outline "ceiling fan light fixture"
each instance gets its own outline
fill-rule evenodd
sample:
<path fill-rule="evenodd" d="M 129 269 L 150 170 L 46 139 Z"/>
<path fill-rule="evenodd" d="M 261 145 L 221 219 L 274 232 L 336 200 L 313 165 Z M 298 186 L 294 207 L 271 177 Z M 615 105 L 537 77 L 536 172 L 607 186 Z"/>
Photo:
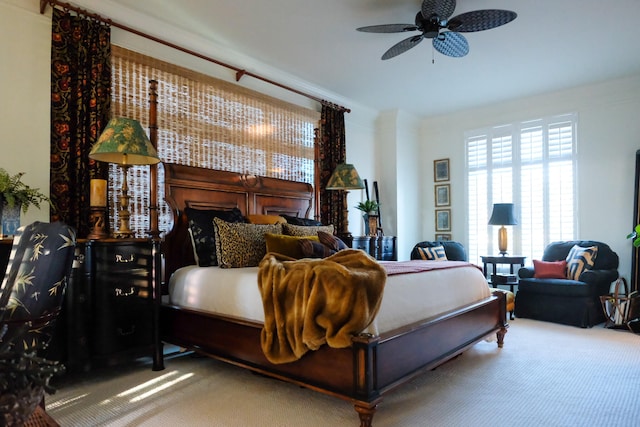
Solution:
<path fill-rule="evenodd" d="M 465 37 L 459 33 L 482 31 L 504 25 L 514 20 L 518 16 L 515 12 L 506 10 L 494 9 L 477 10 L 463 13 L 451 18 L 456 6 L 456 0 L 423 0 L 421 10 L 415 15 L 415 26 L 410 24 L 395 24 L 377 25 L 357 28 L 358 31 L 378 33 L 392 33 L 412 31 L 420 31 L 421 35 L 409 38 L 397 43 L 385 52 L 382 57 L 383 60 L 392 58 L 414 47 L 424 38 L 432 39 L 434 47 L 437 51 L 447 56 L 456 57 L 465 56 L 469 51 L 468 43 Z"/>

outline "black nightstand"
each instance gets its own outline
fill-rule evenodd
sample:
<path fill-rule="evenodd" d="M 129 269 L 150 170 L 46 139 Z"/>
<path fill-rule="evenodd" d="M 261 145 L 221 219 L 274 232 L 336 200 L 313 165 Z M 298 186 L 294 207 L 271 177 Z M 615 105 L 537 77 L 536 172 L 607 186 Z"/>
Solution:
<path fill-rule="evenodd" d="M 146 356 L 154 358 L 154 370 L 162 369 L 156 354 L 159 350 L 158 327 L 158 300 L 154 300 L 153 295 L 160 285 L 160 253 L 158 240 L 142 239 L 117 239 L 83 240 L 78 242 L 75 260 L 67 290 L 64 307 L 57 327 L 56 358 L 66 364 L 70 371 L 87 370 L 92 367 L 110 366 L 133 360 L 137 357 Z"/>
<path fill-rule="evenodd" d="M 90 335 L 92 343 L 91 350 L 93 359 L 101 364 L 112 364 L 137 352 L 144 348 L 151 348 L 153 335 L 152 288 L 153 250 L 151 242 L 145 239 L 117 239 L 90 241 L 87 245 L 86 261 L 88 273 L 87 280 L 93 292 L 92 303 L 93 321 Z"/>
<path fill-rule="evenodd" d="M 353 236 L 352 248 L 363 250 L 378 260 L 393 261 L 397 261 L 397 238 L 394 236 Z"/>

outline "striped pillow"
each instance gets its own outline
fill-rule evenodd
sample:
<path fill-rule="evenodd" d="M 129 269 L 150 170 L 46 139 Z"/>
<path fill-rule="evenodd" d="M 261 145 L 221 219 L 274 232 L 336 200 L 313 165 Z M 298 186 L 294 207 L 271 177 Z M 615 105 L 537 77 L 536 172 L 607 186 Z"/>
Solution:
<path fill-rule="evenodd" d="M 348 247 L 341 239 L 334 235 L 323 231 L 318 231 L 317 234 L 319 241 L 323 244 L 336 252 L 348 248 Z"/>
<path fill-rule="evenodd" d="M 583 271 L 593 268 L 597 256 L 598 248 L 597 246 L 585 247 L 581 247 L 577 245 L 574 245 L 569 252 L 566 258 L 567 266 L 567 278 L 573 280 L 580 280 L 579 278 Z"/>
<path fill-rule="evenodd" d="M 417 247 L 418 253 L 423 260 L 447 261 L 447 258 L 444 247 L 440 245 L 441 246 L 427 247 Z"/>
<path fill-rule="evenodd" d="M 303 238 L 298 241 L 298 244 L 302 253 L 304 257 L 309 258 L 325 258 L 336 253 L 336 251 L 325 245 L 321 242 Z"/>

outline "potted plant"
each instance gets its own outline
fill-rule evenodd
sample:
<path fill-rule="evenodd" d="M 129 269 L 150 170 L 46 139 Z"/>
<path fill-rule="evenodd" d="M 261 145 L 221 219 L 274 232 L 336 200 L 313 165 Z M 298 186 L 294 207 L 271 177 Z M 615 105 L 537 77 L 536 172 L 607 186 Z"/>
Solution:
<path fill-rule="evenodd" d="M 633 243 L 634 247 L 640 247 L 640 224 L 639 224 L 635 227 L 633 232 L 627 235 L 627 239 L 633 239 Z"/>
<path fill-rule="evenodd" d="M 7 426 L 22 426 L 34 411 L 46 392 L 52 395 L 56 390 L 50 386 L 49 381 L 53 376 L 63 374 L 66 368 L 57 362 L 48 360 L 38 356 L 37 352 L 44 347 L 40 345 L 27 349 L 19 339 L 31 324 L 27 323 L 18 327 L 18 333 L 9 338 L 4 336 L 7 331 L 7 325 L 0 323 L 0 363 L 0 425 Z"/>
<path fill-rule="evenodd" d="M 367 200 L 363 202 L 359 202 L 357 206 L 356 204 L 356 209 L 361 210 L 364 214 L 369 215 L 376 215 L 378 214 L 379 204 L 376 202 L 372 200 Z"/>
<path fill-rule="evenodd" d="M 11 176 L 4 168 L 0 168 L 0 196 L 9 207 L 19 206 L 25 214 L 30 206 L 34 206 L 40 208 L 41 203 L 46 202 L 51 202 L 49 198 L 37 188 L 33 188 L 22 182 L 22 177 L 25 173 L 21 172 Z"/>
<path fill-rule="evenodd" d="M 0 220 L 2 224 L 2 235 L 10 235 L 14 234 L 20 224 L 20 211 L 26 213 L 31 205 L 39 208 L 43 202 L 51 203 L 50 197 L 48 197 L 37 188 L 33 188 L 29 186 L 22 181 L 22 176 L 26 173 L 22 172 L 12 175 L 10 175 L 4 168 L 0 168 Z"/>
<path fill-rule="evenodd" d="M 367 201 L 360 202 L 356 205 L 356 209 L 360 210 L 364 213 L 363 216 L 364 221 L 365 235 L 372 236 L 376 236 L 377 234 L 378 214 L 379 204 L 372 200 L 365 200 Z"/>

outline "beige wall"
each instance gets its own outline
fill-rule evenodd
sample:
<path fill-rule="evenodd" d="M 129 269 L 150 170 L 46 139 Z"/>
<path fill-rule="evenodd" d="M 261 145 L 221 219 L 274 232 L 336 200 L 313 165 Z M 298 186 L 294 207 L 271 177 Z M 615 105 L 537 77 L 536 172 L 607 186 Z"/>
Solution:
<path fill-rule="evenodd" d="M 432 171 L 434 159 L 451 158 L 453 238 L 462 242 L 466 242 L 465 189 L 465 158 L 464 131 L 473 129 L 569 112 L 578 112 L 578 168 L 577 172 L 578 192 L 578 238 L 597 240 L 608 243 L 619 255 L 621 263 L 620 273 L 628 279 L 630 274 L 631 244 L 625 237 L 633 228 L 635 154 L 640 145 L 640 75 L 509 102 L 424 120 L 422 126 L 422 155 L 424 171 Z M 423 234 L 431 239 L 434 233 L 434 202 L 432 174 L 425 173 L 423 216 Z"/>
<path fill-rule="evenodd" d="M 37 1 L 1 0 L 0 5 L 0 82 L 1 105 L 0 116 L 0 126 L 2 130 L 0 158 L 0 167 L 4 168 L 11 174 L 22 172 L 26 173 L 23 179 L 28 185 L 39 188 L 46 194 L 49 194 L 49 120 L 50 64 L 50 19 L 32 12 L 37 9 Z M 44 204 L 40 210 L 33 207 L 23 217 L 23 223 L 37 220 L 48 221 L 49 217 L 48 205 Z"/>

